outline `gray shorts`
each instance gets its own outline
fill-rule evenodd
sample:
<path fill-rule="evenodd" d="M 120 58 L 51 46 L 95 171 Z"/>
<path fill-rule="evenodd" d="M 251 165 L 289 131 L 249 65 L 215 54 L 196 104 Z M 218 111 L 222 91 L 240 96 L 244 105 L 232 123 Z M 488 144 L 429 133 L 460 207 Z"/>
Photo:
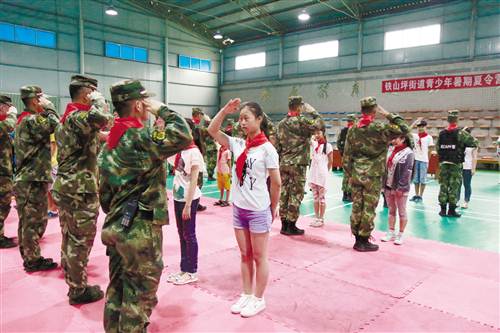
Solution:
<path fill-rule="evenodd" d="M 265 233 L 270 231 L 272 222 L 272 217 L 271 210 L 272 209 L 268 208 L 262 211 L 253 211 L 240 208 L 233 204 L 233 227 L 236 229 L 248 229 L 252 233 Z"/>

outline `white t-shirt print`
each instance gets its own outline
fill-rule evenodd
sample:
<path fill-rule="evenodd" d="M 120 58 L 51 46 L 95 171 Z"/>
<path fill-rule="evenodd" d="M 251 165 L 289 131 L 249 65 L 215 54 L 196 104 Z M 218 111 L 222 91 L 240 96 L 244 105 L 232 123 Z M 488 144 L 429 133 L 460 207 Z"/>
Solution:
<path fill-rule="evenodd" d="M 203 172 L 204 168 L 204 162 L 203 157 L 198 148 L 192 148 L 181 151 L 181 157 L 175 172 L 173 184 L 173 196 L 175 201 L 181 202 L 185 202 L 185 198 L 190 185 L 191 169 L 194 165 L 199 167 L 199 172 Z M 195 200 L 201 198 L 201 191 L 197 185 L 192 200 Z M 166 160 L 172 165 L 175 164 L 176 155 L 173 155 Z"/>
<path fill-rule="evenodd" d="M 234 164 L 232 172 L 232 186 L 231 190 L 233 203 L 236 207 L 248 210 L 257 211 L 262 211 L 269 208 L 271 203 L 269 191 L 267 185 L 268 169 L 279 169 L 279 158 L 276 149 L 269 141 L 259 146 L 248 150 L 243 185 L 241 186 L 236 174 L 236 161 Z M 229 149 L 233 154 L 235 162 L 245 149 L 245 140 L 240 138 L 228 137 L 229 141 Z"/>

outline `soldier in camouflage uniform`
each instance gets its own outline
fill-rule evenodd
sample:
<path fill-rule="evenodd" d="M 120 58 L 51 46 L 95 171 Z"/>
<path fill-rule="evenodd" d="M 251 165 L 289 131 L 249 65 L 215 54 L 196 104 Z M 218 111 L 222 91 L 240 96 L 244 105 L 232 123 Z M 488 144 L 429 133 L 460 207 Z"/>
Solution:
<path fill-rule="evenodd" d="M 209 118 L 206 116 L 200 108 L 196 107 L 192 109 L 192 118 L 197 128 L 199 128 L 202 137 L 201 141 L 204 145 L 203 149 L 205 162 L 207 167 L 208 181 L 214 181 L 214 171 L 216 166 L 217 158 L 217 147 L 214 140 L 210 136 L 207 131 L 208 126 L 210 122 Z"/>
<path fill-rule="evenodd" d="M 48 202 L 47 198 L 48 186 L 51 181 L 51 165 L 50 134 L 54 132 L 59 123 L 59 118 L 52 103 L 44 97 L 41 88 L 37 86 L 23 86 L 20 90 L 22 100 L 25 106 L 25 110 L 18 118 L 14 145 L 16 158 L 15 188 L 17 208 L 19 218 L 18 235 L 19 249 L 24 262 L 24 267 L 27 272 L 54 269 L 58 265 L 51 259 L 42 257 L 40 253 L 39 239 L 43 235 L 47 222 L 47 216 Z"/>
<path fill-rule="evenodd" d="M 456 210 L 459 192 L 462 182 L 462 164 L 464 161 L 466 147 L 477 147 L 478 142 L 466 131 L 457 127 L 459 112 L 458 110 L 450 110 L 448 113 L 448 120 L 449 124 L 448 128 L 442 130 L 439 134 L 436 145 L 440 163 L 439 183 L 440 185 L 439 198 L 440 209 L 439 216 L 458 217 L 462 216 Z M 449 205 L 449 209 L 447 213 L 447 205 Z"/>
<path fill-rule="evenodd" d="M 98 138 L 99 130 L 105 126 L 112 117 L 105 109 L 106 104 L 103 96 L 97 90 L 97 80 L 87 76 L 76 75 L 71 78 L 69 89 L 72 102 L 67 105 L 65 113 L 61 119 L 61 124 L 56 132 L 56 138 L 58 149 L 58 161 L 59 165 L 57 175 L 52 191 L 52 195 L 59 209 L 62 235 L 61 254 L 61 264 L 69 290 L 68 295 L 70 304 L 81 304 L 93 302 L 103 298 L 104 294 L 98 285 L 92 286 L 87 285 L 87 274 L 86 269 L 90 252 L 95 238 L 97 218 L 99 209 L 97 177 L 97 152 L 99 143 Z"/>
<path fill-rule="evenodd" d="M 280 215 L 282 223 L 281 234 L 288 235 L 300 235 L 304 234 L 304 230 L 297 228 L 296 223 L 298 219 L 300 205 L 304 196 L 304 189 L 306 178 L 306 171 L 310 158 L 310 141 L 315 131 L 323 129 L 325 125 L 319 114 L 310 105 L 303 103 L 302 96 L 291 96 L 289 99 L 289 111 L 287 117 L 280 121 L 277 126 L 276 147 L 280 160 L 280 172 L 282 183 L 280 202 Z"/>
<path fill-rule="evenodd" d="M 165 159 L 186 148 L 193 139 L 186 121 L 178 114 L 170 110 L 160 102 L 147 99 L 150 95 L 138 80 L 123 80 L 111 86 L 111 94 L 114 107 L 119 115 L 111 129 L 107 143 L 103 150 L 99 165 L 100 179 L 99 197 L 103 211 L 107 214 L 101 235 L 102 241 L 107 247 L 106 253 L 109 257 L 109 268 L 110 280 L 106 293 L 106 301 L 104 313 L 104 327 L 106 332 L 145 332 L 153 309 L 157 303 L 156 295 L 163 267 L 162 254 L 162 226 L 168 223 Z M 147 122 L 150 113 L 163 119 L 166 126 L 162 129 L 145 127 L 143 123 Z"/>
<path fill-rule="evenodd" d="M 10 211 L 12 195 L 12 178 L 13 174 L 12 157 L 12 142 L 9 133 L 13 131 L 16 121 L 16 116 L 17 112 L 16 108 L 12 106 L 10 97 L 4 95 L 0 95 L 0 248 L 9 248 L 17 246 L 12 238 L 5 237 L 4 232 L 4 223 Z"/>
<path fill-rule="evenodd" d="M 387 150 L 390 141 L 399 136 L 409 133 L 410 128 L 400 116 L 388 112 L 378 105 L 374 97 L 361 98 L 361 119 L 348 131 L 343 158 L 343 169 L 350 181 L 353 203 L 351 217 L 351 230 L 356 239 L 353 249 L 361 252 L 378 251 L 378 245 L 368 242 L 374 226 L 375 210 L 378 204 L 382 185 L 382 177 L 385 171 Z M 388 119 L 388 125 L 374 120 L 377 112 Z"/>
<path fill-rule="evenodd" d="M 349 114 L 347 117 L 347 126 L 341 129 L 337 142 L 337 147 L 342 157 L 344 153 L 345 143 L 348 131 L 353 125 L 356 118 L 355 114 Z M 351 191 L 349 184 L 349 180 L 344 173 L 343 177 L 342 186 L 343 196 L 342 201 L 347 202 L 352 202 L 352 198 Z"/>

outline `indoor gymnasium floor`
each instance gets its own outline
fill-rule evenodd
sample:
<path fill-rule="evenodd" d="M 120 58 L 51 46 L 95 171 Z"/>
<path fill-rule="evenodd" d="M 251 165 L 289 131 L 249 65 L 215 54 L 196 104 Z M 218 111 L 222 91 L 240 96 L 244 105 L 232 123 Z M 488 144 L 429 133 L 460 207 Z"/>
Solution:
<path fill-rule="evenodd" d="M 207 183 L 203 190 L 208 197 L 202 200 L 210 209 L 198 215 L 197 232 L 200 247 L 199 260 L 199 281 L 194 285 L 174 286 L 165 282 L 166 273 L 178 270 L 179 248 L 175 223 L 165 227 L 163 252 L 166 266 L 158 292 L 159 302 L 151 318 L 150 332 L 282 332 L 286 331 L 325 332 L 415 332 L 419 331 L 448 332 L 496 332 L 500 331 L 499 280 L 499 173 L 482 171 L 473 177 L 473 192 L 470 207 L 460 219 L 440 218 L 437 214 L 437 183 L 431 179 L 422 204 L 408 203 L 410 216 L 406 242 L 403 246 L 377 242 L 382 248 L 376 253 L 359 253 L 352 250 L 353 241 L 348 226 L 350 205 L 341 202 L 340 191 L 341 173 L 333 173 L 328 195 L 327 222 L 323 228 L 308 228 L 310 217 L 303 217 L 298 225 L 306 228 L 306 236 L 286 237 L 279 234 L 280 222 L 274 222 L 270 238 L 270 281 L 266 294 L 267 310 L 254 318 L 244 319 L 230 313 L 229 308 L 240 292 L 239 269 L 239 256 L 231 226 L 231 208 L 212 207 L 216 194 L 215 183 Z M 81 306 L 69 306 L 66 295 L 67 289 L 60 270 L 28 274 L 23 271 L 18 249 L 1 250 L 0 273 L 0 332 L 102 332 L 103 301 Z M 108 270 L 105 249 L 97 236 L 88 267 L 90 282 L 106 287 Z M 58 219 L 49 220 L 48 229 L 41 243 L 43 255 L 59 259 L 60 234 Z M 386 228 L 387 213 L 380 205 L 377 211 L 375 239 L 380 239 Z M 14 236 L 17 226 L 17 214 L 13 209 L 6 223 L 6 235 Z M 301 212 L 306 216 L 312 213 L 311 194 L 307 193 Z M 100 215 L 98 228 L 102 227 L 104 215 Z"/>

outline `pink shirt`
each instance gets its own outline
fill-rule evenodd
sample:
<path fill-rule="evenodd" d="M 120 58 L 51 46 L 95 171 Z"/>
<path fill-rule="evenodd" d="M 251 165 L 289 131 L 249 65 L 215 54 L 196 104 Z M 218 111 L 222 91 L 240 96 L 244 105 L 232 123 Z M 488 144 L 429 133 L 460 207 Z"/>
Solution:
<path fill-rule="evenodd" d="M 229 162 L 231 159 L 231 151 L 229 150 L 227 150 L 223 152 L 220 158 L 217 162 L 217 172 L 224 174 L 230 174 L 230 171 Z"/>

